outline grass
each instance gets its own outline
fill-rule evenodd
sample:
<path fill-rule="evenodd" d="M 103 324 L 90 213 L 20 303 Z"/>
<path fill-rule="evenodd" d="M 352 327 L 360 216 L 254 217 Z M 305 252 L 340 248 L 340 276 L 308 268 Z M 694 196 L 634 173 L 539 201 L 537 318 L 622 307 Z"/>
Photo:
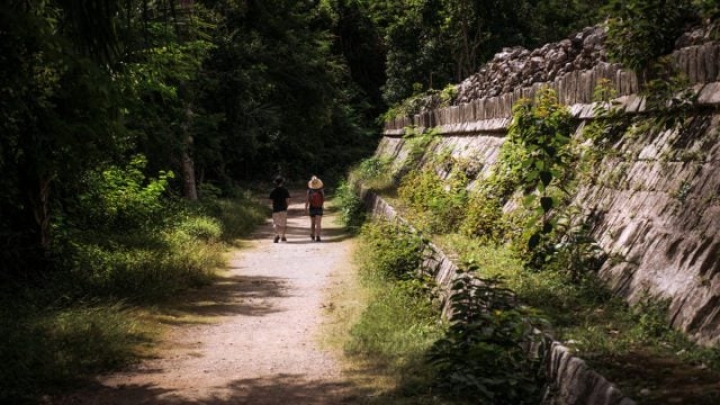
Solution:
<path fill-rule="evenodd" d="M 428 389 L 431 373 L 424 361 L 425 352 L 433 342 L 442 336 L 443 330 L 439 315 L 428 297 L 418 292 L 411 282 L 390 280 L 384 270 L 376 268 L 377 255 L 387 256 L 387 252 L 378 253 L 377 234 L 369 235 L 364 228 L 355 256 L 358 272 L 350 271 L 342 277 L 342 287 L 328 300 L 333 304 L 328 307 L 332 321 L 324 333 L 326 343 L 332 348 L 343 353 L 347 363 L 348 374 L 354 383 L 367 393 L 365 403 L 380 405 L 389 404 L 441 404 L 440 400 L 432 396 Z"/>
<path fill-rule="evenodd" d="M 568 274 L 554 271 L 531 272 L 523 269 L 521 264 L 507 248 L 485 245 L 476 240 L 460 235 L 444 235 L 436 240 L 444 250 L 453 254 L 458 261 L 473 260 L 480 265 L 483 276 L 503 276 L 509 288 L 515 291 L 522 302 L 541 311 L 551 324 L 553 336 L 571 348 L 592 367 L 618 386 L 640 404 L 677 403 L 704 405 L 717 404 L 720 399 L 720 351 L 716 348 L 706 348 L 695 345 L 682 334 L 667 325 L 664 303 L 651 300 L 645 301 L 633 308 L 607 290 L 598 279 L 590 276 L 585 277 L 578 283 L 571 282 Z"/>
<path fill-rule="evenodd" d="M 248 234 L 267 217 L 267 208 L 247 197 L 235 200 L 217 200 L 201 205 L 172 205 L 162 225 L 138 229 L 132 233 L 97 234 L 90 231 L 70 233 L 62 257 L 65 269 L 30 282 L 6 280 L 0 289 L 0 332 L 5 343 L 0 346 L 0 403 L 28 404 L 37 403 L 41 396 L 61 393 L 73 388 L 90 376 L 107 371 L 120 369 L 152 355 L 166 324 L 204 322 L 180 311 L 174 312 L 166 306 L 170 300 L 194 288 L 210 283 L 216 278 L 215 271 L 224 264 L 224 254 L 236 238 Z"/>
<path fill-rule="evenodd" d="M 73 387 L 83 376 L 107 370 L 120 368 L 148 354 L 159 329 L 132 317 L 134 310 L 120 303 L 96 302 L 76 302 L 71 305 L 36 306 L 31 303 L 22 309 L 18 291 L 6 292 L 0 298 L 2 307 L 0 331 L 4 337 L 4 343 L 0 348 L 0 357 L 4 366 L 0 369 L 0 402 L 15 403 L 35 403 L 38 393 L 46 394 Z"/>
<path fill-rule="evenodd" d="M 458 234 L 435 234 L 432 239 L 459 264 L 471 260 L 479 265 L 482 277 L 501 276 L 509 289 L 513 289 L 523 303 L 539 311 L 549 322 L 552 328 L 549 332 L 557 339 L 573 350 L 591 366 L 618 386 L 639 404 L 682 403 L 701 405 L 717 404 L 720 400 L 720 348 L 706 348 L 694 344 L 682 333 L 673 329 L 667 324 L 666 303 L 648 299 L 633 307 L 607 289 L 601 281 L 592 275 L 585 274 L 578 282 L 573 281 L 569 273 L 555 270 L 533 271 L 526 270 L 515 253 L 504 246 L 494 246 L 477 239 Z M 407 219 L 415 216 L 394 193 L 383 191 L 382 195 Z M 424 230 L 423 224 L 412 223 L 419 229 Z"/>

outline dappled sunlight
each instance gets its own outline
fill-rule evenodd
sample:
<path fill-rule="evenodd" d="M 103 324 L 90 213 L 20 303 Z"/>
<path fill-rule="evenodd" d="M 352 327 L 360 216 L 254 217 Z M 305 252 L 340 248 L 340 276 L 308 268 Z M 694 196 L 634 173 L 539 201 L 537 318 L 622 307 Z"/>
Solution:
<path fill-rule="evenodd" d="M 218 278 L 217 282 L 210 286 L 187 294 L 182 301 L 175 305 L 164 307 L 159 310 L 160 314 L 173 317 L 173 319 L 164 318 L 162 322 L 170 324 L 201 323 L 203 319 L 208 319 L 212 322 L 218 317 L 239 315 L 244 316 L 262 316 L 283 310 L 269 303 L 268 298 L 281 298 L 286 296 L 286 280 L 269 277 L 245 276 L 233 275 Z"/>
<path fill-rule="evenodd" d="M 366 403 L 362 399 L 368 396 L 368 392 L 347 382 L 308 380 L 306 375 L 279 373 L 281 374 L 234 380 L 226 385 L 214 387 L 210 396 L 191 395 L 185 394 L 172 387 L 162 387 L 151 384 L 131 384 L 114 387 L 97 384 L 87 390 L 102 393 L 97 402 L 80 402 L 86 404 L 120 405 L 125 404 L 188 405 L 200 404 L 211 405 L 237 405 L 241 404 L 264 405 L 306 405 Z M 54 404 L 76 404 L 73 397 L 67 397 Z"/>

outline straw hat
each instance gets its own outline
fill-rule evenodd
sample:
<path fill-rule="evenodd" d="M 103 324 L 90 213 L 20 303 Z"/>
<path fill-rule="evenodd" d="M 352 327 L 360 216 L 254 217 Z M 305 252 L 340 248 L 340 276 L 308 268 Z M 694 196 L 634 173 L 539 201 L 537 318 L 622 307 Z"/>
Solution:
<path fill-rule="evenodd" d="M 315 176 L 312 176 L 311 180 L 308 183 L 308 187 L 312 189 L 319 189 L 323 188 L 323 183 L 320 179 Z"/>

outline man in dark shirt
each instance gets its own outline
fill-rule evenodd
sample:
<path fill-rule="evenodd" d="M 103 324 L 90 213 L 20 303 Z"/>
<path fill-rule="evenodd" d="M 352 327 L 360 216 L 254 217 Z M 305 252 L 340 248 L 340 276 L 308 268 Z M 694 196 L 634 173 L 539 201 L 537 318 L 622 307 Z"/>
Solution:
<path fill-rule="evenodd" d="M 272 215 L 273 225 L 275 232 L 275 236 L 273 242 L 276 243 L 281 240 L 286 243 L 287 215 L 287 211 L 289 204 L 290 195 L 288 190 L 283 186 L 284 180 L 281 176 L 275 179 L 275 187 L 270 193 L 269 197 L 272 201 Z"/>

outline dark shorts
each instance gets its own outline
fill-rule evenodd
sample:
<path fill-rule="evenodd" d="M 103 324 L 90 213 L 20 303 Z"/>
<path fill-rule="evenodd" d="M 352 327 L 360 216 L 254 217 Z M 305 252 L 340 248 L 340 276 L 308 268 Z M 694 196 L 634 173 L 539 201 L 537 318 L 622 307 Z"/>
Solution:
<path fill-rule="evenodd" d="M 310 207 L 309 210 L 309 214 L 311 217 L 318 216 L 322 216 L 323 214 L 323 208 L 316 208 Z"/>

